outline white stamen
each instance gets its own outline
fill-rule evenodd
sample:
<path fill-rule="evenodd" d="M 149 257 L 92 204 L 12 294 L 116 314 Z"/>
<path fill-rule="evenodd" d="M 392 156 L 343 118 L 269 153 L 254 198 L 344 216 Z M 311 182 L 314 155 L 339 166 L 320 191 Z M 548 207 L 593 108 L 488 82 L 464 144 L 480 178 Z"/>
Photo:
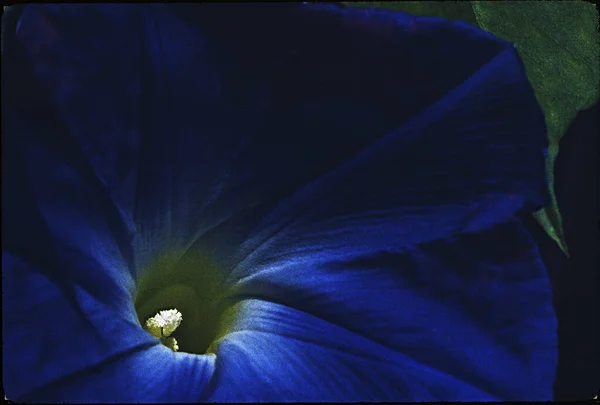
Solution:
<path fill-rule="evenodd" d="M 178 328 L 182 321 L 182 314 L 175 309 L 161 311 L 153 317 L 149 318 L 146 322 L 146 330 L 152 335 L 157 338 L 168 337 Z"/>

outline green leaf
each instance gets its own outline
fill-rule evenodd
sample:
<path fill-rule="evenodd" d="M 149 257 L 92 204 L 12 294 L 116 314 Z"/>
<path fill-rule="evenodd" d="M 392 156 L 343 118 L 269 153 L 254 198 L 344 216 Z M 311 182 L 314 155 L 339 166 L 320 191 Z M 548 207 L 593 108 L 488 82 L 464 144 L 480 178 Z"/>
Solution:
<path fill-rule="evenodd" d="M 557 242 L 564 252 L 568 254 L 561 218 L 554 192 L 554 164 L 559 150 L 559 142 L 579 110 L 585 109 L 597 101 L 600 96 L 600 51 L 598 29 L 598 13 L 594 5 L 581 1 L 497 1 L 491 2 L 473 1 L 472 6 L 480 27 L 493 34 L 514 43 L 524 63 L 528 77 L 535 91 L 539 102 L 545 113 L 550 145 L 546 166 L 551 195 L 551 205 L 535 213 L 535 217 L 549 235 Z"/>
<path fill-rule="evenodd" d="M 472 25 L 477 25 L 477 19 L 469 2 L 433 1 L 425 1 L 421 2 L 342 2 L 347 6 L 357 7 L 378 8 L 404 12 L 412 15 L 423 16 L 429 16 L 442 18 L 450 20 L 460 20 L 468 23 Z"/>
<path fill-rule="evenodd" d="M 597 101 L 600 96 L 600 36 L 598 32 L 598 13 L 594 5 L 579 0 L 575 1 L 486 1 L 456 2 L 372 2 L 343 3 L 348 6 L 363 7 L 375 7 L 406 12 L 410 14 L 432 16 L 453 20 L 460 20 L 475 25 L 499 37 L 515 44 L 540 104 L 545 113 L 549 139 L 549 150 L 546 165 L 552 204 L 536 212 L 534 216 L 551 238 L 555 240 L 564 252 L 568 254 L 561 218 L 554 190 L 554 165 L 558 152 L 560 138 L 565 134 L 571 121 L 575 118 L 577 111 L 587 108 Z"/>

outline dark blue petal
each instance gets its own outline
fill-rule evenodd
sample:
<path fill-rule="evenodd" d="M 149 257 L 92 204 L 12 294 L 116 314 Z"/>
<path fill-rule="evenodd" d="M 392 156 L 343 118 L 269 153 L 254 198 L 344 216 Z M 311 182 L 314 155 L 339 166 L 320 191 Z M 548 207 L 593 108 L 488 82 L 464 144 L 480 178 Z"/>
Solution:
<path fill-rule="evenodd" d="M 12 74 L 9 175 L 9 200 L 2 216 L 10 220 L 3 245 L 14 290 L 2 302 L 14 311 L 3 328 L 12 331 L 4 350 L 5 369 L 17 370 L 5 384 L 15 397 L 34 399 L 195 400 L 209 378 L 212 356 L 166 358 L 138 325 L 131 303 L 137 278 L 164 252 L 184 251 L 209 253 L 229 277 L 231 304 L 240 301 L 241 315 L 216 346 L 215 374 L 204 400 L 315 400 L 550 399 L 556 359 L 555 323 L 546 277 L 534 247 L 514 217 L 547 203 L 544 169 L 546 136 L 543 116 L 513 46 L 464 24 L 378 11 L 345 9 L 324 5 L 155 5 L 138 6 L 108 5 L 32 5 L 25 8 L 19 24 Z M 49 333 L 55 346 L 36 336 L 27 344 L 48 355 L 25 357 L 16 348 L 18 338 L 40 330 Z M 66 329 L 56 332 L 47 314 L 22 305 L 31 295 L 51 313 L 65 313 Z M 168 373 L 151 374 L 153 359 L 166 370 L 176 367 L 182 378 L 167 381 Z M 69 335 L 82 341 L 70 357 L 64 337 Z M 114 358 L 99 376 L 90 368 Z M 111 324 L 127 336 L 101 333 Z M 36 91 L 20 97 L 19 84 Z M 193 379 L 197 390 L 182 393 Z"/>
<path fill-rule="evenodd" d="M 123 200 L 109 169 L 115 167 L 115 156 L 128 151 L 108 138 L 104 154 L 80 141 L 94 141 L 72 128 L 61 103 L 62 91 L 77 70 L 71 69 L 68 48 L 55 58 L 36 60 L 31 47 L 20 48 L 14 41 L 4 48 L 4 66 L 10 79 L 3 88 L 3 112 L 7 118 L 3 123 L 7 135 L 3 147 L 4 166 L 3 177 L 3 349 L 4 387 L 9 398 L 26 401 L 76 401 L 86 399 L 101 402 L 125 400 L 134 402 L 173 401 L 195 401 L 209 373 L 202 373 L 212 365 L 210 356 L 186 358 L 156 348 L 158 341 L 142 330 L 133 307 L 135 284 L 130 228 Z M 52 41 L 56 34 L 45 7 L 26 7 L 18 26 L 24 45 L 30 45 L 32 40 Z M 178 373 L 183 375 L 176 386 L 171 379 Z M 194 389 L 173 390 L 195 383 Z M 74 110 L 70 116 L 77 120 L 82 118 Z M 59 43 L 46 50 L 62 50 Z M 34 63 L 28 63 L 27 56 L 34 57 Z M 114 381 L 108 389 L 105 380 Z"/>

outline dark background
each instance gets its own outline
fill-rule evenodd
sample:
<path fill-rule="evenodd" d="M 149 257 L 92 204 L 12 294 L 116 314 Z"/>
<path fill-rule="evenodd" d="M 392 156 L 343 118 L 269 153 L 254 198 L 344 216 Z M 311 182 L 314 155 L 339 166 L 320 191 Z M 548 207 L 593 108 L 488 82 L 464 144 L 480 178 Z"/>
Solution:
<path fill-rule="evenodd" d="M 525 223 L 537 242 L 543 259 L 549 272 L 554 291 L 554 303 L 559 322 L 559 365 L 555 388 L 555 400 L 588 400 L 593 398 L 600 386 L 600 284 L 598 261 L 598 249 L 600 242 L 599 206 L 596 198 L 599 186 L 596 163 L 600 154 L 597 143 L 598 134 L 599 102 L 593 106 L 579 113 L 560 143 L 560 149 L 555 168 L 555 189 L 570 255 L 569 259 L 533 218 L 526 218 Z"/>

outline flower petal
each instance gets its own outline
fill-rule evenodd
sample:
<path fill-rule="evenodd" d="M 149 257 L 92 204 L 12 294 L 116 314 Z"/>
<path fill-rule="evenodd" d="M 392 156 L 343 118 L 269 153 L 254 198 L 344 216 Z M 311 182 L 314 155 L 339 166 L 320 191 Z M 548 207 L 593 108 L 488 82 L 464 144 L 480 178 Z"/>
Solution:
<path fill-rule="evenodd" d="M 281 316 L 271 320 L 263 331 L 276 335 L 259 348 L 256 342 L 264 335 L 256 334 L 253 326 L 233 327 L 214 350 L 217 355 L 216 378 L 225 380 L 208 399 L 218 401 L 227 398 L 227 388 L 234 375 L 242 375 L 236 382 L 240 388 L 247 384 L 243 378 L 256 379 L 253 392 L 234 389 L 234 400 L 259 400 L 260 384 L 275 379 L 289 382 L 275 390 L 265 389 L 271 401 L 302 399 L 301 394 L 317 399 L 323 386 L 336 387 L 329 392 L 328 400 L 398 400 L 402 401 L 463 400 L 538 400 L 551 398 L 557 358 L 556 321 L 552 307 L 550 286 L 535 245 L 517 220 L 479 232 L 461 235 L 408 247 L 374 249 L 369 253 L 356 254 L 351 244 L 346 248 L 328 249 L 332 229 L 323 229 L 319 236 L 311 235 L 312 246 L 298 250 L 295 242 L 265 248 L 263 253 L 250 259 L 251 275 L 240 280 L 233 301 L 257 299 L 283 306 L 293 313 L 299 310 L 321 320 L 318 326 L 307 326 L 304 335 L 323 348 L 329 348 L 329 341 L 345 342 L 359 352 L 373 354 L 381 364 L 364 368 L 351 350 L 339 348 L 319 355 L 319 364 L 307 362 L 303 371 L 294 356 L 301 356 L 285 342 L 297 336 L 289 330 L 289 323 L 300 322 L 294 317 L 287 321 Z M 354 371 L 348 375 L 379 383 L 360 385 L 360 390 L 344 380 L 337 361 L 347 365 Z M 406 383 L 411 387 L 417 380 L 423 391 L 408 391 L 399 383 L 407 378 L 397 370 L 410 363 L 414 379 Z M 307 382 L 307 376 L 295 380 L 294 373 L 308 375 L 318 372 L 322 386 L 315 387 Z M 245 341 L 252 352 L 252 361 L 240 360 Z M 249 308 L 245 319 L 264 316 L 259 309 L 255 315 Z M 304 356 L 312 356 L 314 349 L 303 347 Z M 280 353 L 285 347 L 290 352 L 282 359 Z M 295 364 L 293 373 L 287 368 L 291 361 Z M 359 343 L 368 340 L 371 346 Z"/>
<path fill-rule="evenodd" d="M 6 75 L 15 79 L 3 87 L 3 109 L 6 119 L 3 123 L 7 135 L 3 143 L 3 256 L 3 351 L 4 385 L 7 397 L 17 401 L 99 401 L 194 402 L 210 374 L 212 356 L 173 356 L 155 348 L 160 342 L 142 330 L 133 307 L 135 280 L 133 276 L 131 248 L 126 221 L 115 205 L 106 183 L 81 152 L 75 138 L 61 119 L 51 95 L 58 94 L 43 87 L 49 83 L 30 71 L 30 66 L 38 68 L 45 64 L 27 64 L 14 39 L 7 34 L 3 56 Z M 45 24 L 47 16 L 34 7 L 25 9 L 19 24 L 22 34 L 37 30 L 34 24 Z M 176 373 L 181 375 L 181 380 L 171 380 Z M 19 94 L 20 90 L 31 91 L 26 95 Z"/>
<path fill-rule="evenodd" d="M 134 314 L 131 302 L 129 309 L 114 310 L 108 302 L 101 302 L 82 285 L 71 282 L 72 290 L 68 292 L 43 271 L 33 268 L 26 262 L 5 251 L 2 257 L 3 281 L 3 294 L 3 385 L 7 397 L 18 402 L 69 402 L 73 403 L 150 402 L 195 402 L 211 377 L 214 364 L 214 356 L 200 356 L 175 353 L 159 344 L 157 340 L 142 330 Z M 105 270 L 93 267 L 91 261 L 82 261 L 78 256 L 62 253 L 65 258 L 70 259 L 73 267 L 97 275 Z M 111 297 L 108 289 L 103 299 Z"/>
<path fill-rule="evenodd" d="M 218 343 L 214 378 L 202 399 L 211 402 L 287 402 L 306 401 L 310 402 L 351 401 L 430 401 L 442 398 L 446 400 L 494 400 L 496 397 L 448 373 L 441 372 L 414 359 L 410 353 L 398 352 L 310 314 L 271 302 L 247 298 L 231 310 L 240 311 L 239 320 Z"/>
<path fill-rule="evenodd" d="M 397 14 L 344 10 L 323 6 L 280 5 L 231 7 L 207 4 L 200 7 L 184 5 L 173 8 L 175 16 L 155 9 L 160 17 L 148 31 L 153 44 L 179 43 L 178 47 L 149 48 L 148 81 L 154 105 L 151 131 L 144 143 L 143 167 L 153 168 L 151 174 L 140 180 L 139 191 L 147 198 L 135 208 L 140 231 L 136 246 L 141 266 L 165 246 L 174 250 L 182 247 L 213 252 L 222 269 L 235 267 L 235 252 L 261 218 L 281 200 L 315 179 L 354 159 L 359 152 L 441 98 L 505 48 L 506 44 L 466 25 Z M 442 69 L 437 60 L 451 57 L 453 66 Z M 542 153 L 544 138 L 540 131 L 536 153 Z M 389 180 L 385 177 L 376 187 Z"/>

